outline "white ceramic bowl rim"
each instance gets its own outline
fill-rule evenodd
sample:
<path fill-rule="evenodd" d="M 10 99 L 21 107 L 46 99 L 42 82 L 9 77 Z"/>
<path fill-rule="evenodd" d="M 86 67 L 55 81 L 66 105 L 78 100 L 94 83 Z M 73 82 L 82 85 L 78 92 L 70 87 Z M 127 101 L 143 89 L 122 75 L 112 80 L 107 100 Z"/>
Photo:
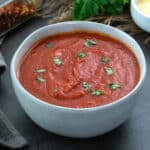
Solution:
<path fill-rule="evenodd" d="M 141 13 L 143 12 L 139 10 L 136 3 L 137 3 L 138 0 L 131 0 L 131 6 L 144 17 L 148 19 L 150 19 L 150 16 L 146 15 L 143 13 Z"/>
<path fill-rule="evenodd" d="M 146 63 L 144 55 L 141 49 L 138 45 L 136 41 L 127 34 L 118 29 L 104 24 L 87 21 L 65 21 L 67 22 L 58 23 L 50 25 L 45 26 L 40 28 L 37 30 L 36 30 L 27 37 L 18 48 L 13 57 L 11 63 L 11 75 L 13 78 L 15 82 L 15 84 L 18 84 L 18 86 L 25 95 L 30 96 L 32 100 L 36 103 L 52 107 L 61 109 L 63 111 L 76 111 L 77 113 L 83 111 L 95 111 L 98 109 L 106 109 L 111 107 L 115 105 L 121 105 L 119 104 L 124 103 L 129 100 L 131 100 L 127 98 L 130 96 L 132 96 L 139 90 L 140 86 L 141 84 L 142 86 L 146 73 Z M 136 86 L 126 95 L 115 101 L 114 102 L 103 105 L 93 107 L 85 108 L 75 108 L 60 106 L 48 103 L 41 100 L 28 92 L 21 84 L 17 77 L 17 75 L 14 65 L 15 67 L 15 61 L 19 52 L 28 39 L 30 39 L 33 35 L 42 30 L 46 28 L 49 28 L 49 26 L 54 26 L 61 27 L 62 23 L 64 25 L 82 24 L 92 24 L 104 26 L 108 28 L 117 32 L 119 32 L 123 35 L 131 39 L 135 42 L 141 51 L 143 55 L 143 64 L 145 64 L 141 67 L 143 67 L 143 72 L 141 72 L 140 78 Z M 101 33 L 106 33 L 102 31 Z"/>

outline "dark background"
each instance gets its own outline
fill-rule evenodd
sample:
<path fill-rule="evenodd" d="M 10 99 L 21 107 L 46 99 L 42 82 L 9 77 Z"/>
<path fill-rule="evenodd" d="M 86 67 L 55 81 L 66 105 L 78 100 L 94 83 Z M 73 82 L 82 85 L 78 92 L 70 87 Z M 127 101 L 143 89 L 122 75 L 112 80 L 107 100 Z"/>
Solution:
<path fill-rule="evenodd" d="M 22 41 L 32 32 L 38 28 L 46 24 L 45 20 L 36 19 L 32 19 L 27 22 L 9 33 L 6 38 L 4 42 L 0 47 L 0 50 L 3 54 L 8 65 L 6 72 L 0 77 L 0 107 L 5 113 L 13 124 L 28 141 L 30 145 L 22 150 L 149 150 L 150 148 L 150 94 L 149 96 L 150 90 L 150 76 L 149 78 L 150 70 L 150 44 L 144 45 L 143 42 L 145 37 L 148 36 L 148 33 L 144 33 L 135 37 L 135 38 L 141 46 L 146 57 L 147 63 L 147 76 L 137 104 L 133 112 L 130 117 L 126 122 L 116 129 L 104 135 L 98 137 L 87 139 L 76 139 L 68 138 L 56 135 L 52 133 L 46 131 L 42 129 L 36 125 L 28 118 L 19 104 L 14 93 L 13 88 L 11 82 L 9 70 L 10 64 L 11 59 L 14 53 Z M 0 150 L 8 150 L 5 148 L 0 146 Z"/>

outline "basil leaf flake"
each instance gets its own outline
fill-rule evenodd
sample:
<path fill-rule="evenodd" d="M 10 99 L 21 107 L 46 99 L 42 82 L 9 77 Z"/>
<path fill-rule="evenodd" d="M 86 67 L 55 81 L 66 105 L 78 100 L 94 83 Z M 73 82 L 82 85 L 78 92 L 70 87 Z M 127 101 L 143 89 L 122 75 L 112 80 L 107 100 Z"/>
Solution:
<path fill-rule="evenodd" d="M 133 64 L 137 64 L 137 61 L 135 60 L 133 60 Z"/>
<path fill-rule="evenodd" d="M 100 90 L 94 90 L 94 92 L 93 90 L 91 94 L 97 96 L 101 96 L 102 95 L 102 91 Z"/>
<path fill-rule="evenodd" d="M 109 59 L 105 57 L 103 58 L 101 58 L 101 62 L 105 64 L 109 62 Z"/>
<path fill-rule="evenodd" d="M 52 48 L 53 46 L 54 45 L 50 42 L 49 41 L 46 45 L 47 48 Z"/>
<path fill-rule="evenodd" d="M 87 55 L 85 53 L 81 52 L 79 53 L 78 54 L 78 58 L 83 58 Z"/>
<path fill-rule="evenodd" d="M 90 46 L 96 45 L 96 41 L 88 39 L 85 41 L 85 46 L 88 47 L 92 47 Z"/>
<path fill-rule="evenodd" d="M 35 79 L 41 83 L 45 83 L 47 81 L 41 77 L 37 76 L 39 77 L 35 77 L 37 78 Z"/>
<path fill-rule="evenodd" d="M 112 75 L 113 73 L 113 69 L 110 67 L 105 67 L 105 71 L 107 75 Z"/>
<path fill-rule="evenodd" d="M 91 90 L 91 85 L 86 82 L 82 82 L 82 87 L 83 87 L 85 91 L 87 91 Z"/>
<path fill-rule="evenodd" d="M 58 87 L 54 89 L 54 92 L 57 93 L 61 90 L 59 89 Z"/>
<path fill-rule="evenodd" d="M 35 69 L 34 72 L 37 73 L 45 73 L 46 71 L 46 69 L 42 68 L 38 69 Z"/>
<path fill-rule="evenodd" d="M 122 87 L 121 86 L 119 83 L 110 83 L 109 85 L 110 89 L 115 90 Z"/>
<path fill-rule="evenodd" d="M 62 65 L 62 61 L 58 58 L 54 58 L 53 61 L 57 66 L 58 66 Z"/>

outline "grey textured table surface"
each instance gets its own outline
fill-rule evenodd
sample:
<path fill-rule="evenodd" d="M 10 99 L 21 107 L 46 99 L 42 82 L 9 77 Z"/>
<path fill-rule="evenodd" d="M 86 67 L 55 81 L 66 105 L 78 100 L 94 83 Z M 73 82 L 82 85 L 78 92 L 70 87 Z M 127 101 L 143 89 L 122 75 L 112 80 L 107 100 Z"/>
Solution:
<path fill-rule="evenodd" d="M 38 28 L 46 24 L 44 20 L 32 19 L 8 34 L 3 44 L 0 48 L 6 60 L 8 67 L 6 71 L 0 78 L 0 107 L 6 114 L 10 120 L 14 125 L 24 136 L 29 142 L 30 146 L 24 150 L 85 150 L 150 150 L 150 94 L 149 96 L 150 90 L 150 45 L 142 45 L 144 37 L 149 34 L 145 33 L 141 35 L 135 37 L 141 46 L 145 54 L 147 62 L 147 75 L 145 83 L 140 95 L 138 99 L 139 99 L 135 108 L 129 119 L 123 124 L 118 128 L 102 136 L 97 137 L 89 139 L 73 139 L 59 136 L 45 131 L 33 123 L 26 115 L 18 103 L 12 87 L 9 72 L 9 68 L 11 59 L 15 51 L 19 45 L 23 40 L 27 36 L 33 31 Z M 6 148 L 0 146 L 0 150 L 6 150 Z"/>

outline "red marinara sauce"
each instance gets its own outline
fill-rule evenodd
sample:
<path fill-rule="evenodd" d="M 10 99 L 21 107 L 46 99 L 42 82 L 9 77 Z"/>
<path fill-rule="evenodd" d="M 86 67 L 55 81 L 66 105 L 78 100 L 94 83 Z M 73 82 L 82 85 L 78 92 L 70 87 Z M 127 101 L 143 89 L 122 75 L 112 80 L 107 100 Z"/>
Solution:
<path fill-rule="evenodd" d="M 21 83 L 26 90 L 35 96 L 48 103 L 56 105 L 74 108 L 83 108 L 99 106 L 113 102 L 129 93 L 133 89 L 137 83 L 139 79 L 140 73 L 140 68 L 137 59 L 132 51 L 128 46 L 121 42 L 107 35 L 100 34 L 87 31 L 74 31 L 74 32 L 58 34 L 48 37 L 35 44 L 22 59 L 22 60 L 18 69 L 18 77 Z"/>

